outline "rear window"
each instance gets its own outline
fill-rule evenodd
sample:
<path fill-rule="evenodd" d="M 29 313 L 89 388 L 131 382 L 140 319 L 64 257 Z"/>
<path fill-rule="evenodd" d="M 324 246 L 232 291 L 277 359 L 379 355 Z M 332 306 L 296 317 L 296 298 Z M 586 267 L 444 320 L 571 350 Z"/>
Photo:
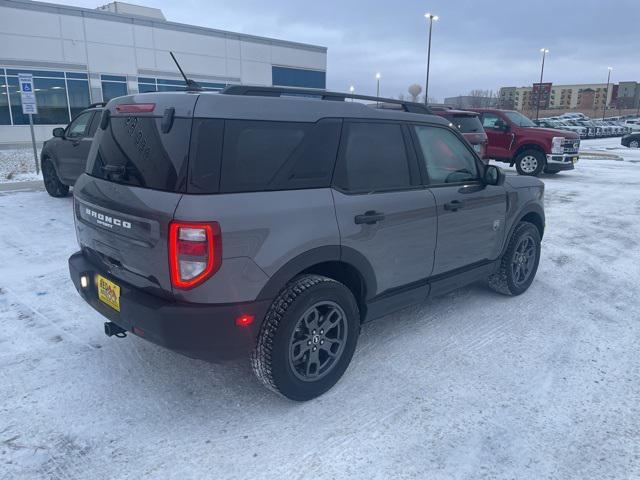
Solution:
<path fill-rule="evenodd" d="M 462 133 L 478 133 L 483 132 L 483 128 L 482 124 L 477 116 L 473 115 L 455 115 L 449 121 Z"/>
<path fill-rule="evenodd" d="M 126 185 L 175 192 L 185 191 L 188 150 L 192 119 L 175 117 L 171 130 L 167 134 L 161 131 L 161 118 L 145 116 L 120 116 L 112 115 L 106 130 L 98 129 L 87 164 L 86 172 L 92 176 L 109 181 Z"/>

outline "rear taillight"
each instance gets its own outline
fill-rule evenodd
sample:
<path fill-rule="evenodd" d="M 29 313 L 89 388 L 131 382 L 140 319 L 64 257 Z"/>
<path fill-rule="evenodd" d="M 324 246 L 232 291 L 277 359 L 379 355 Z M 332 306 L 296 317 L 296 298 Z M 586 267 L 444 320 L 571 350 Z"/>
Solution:
<path fill-rule="evenodd" d="M 192 288 L 201 283 L 215 273 L 220 267 L 222 259 L 221 231 L 218 222 L 197 223 L 193 222 L 183 222 L 173 221 L 169 227 L 169 256 L 171 280 L 173 286 L 182 289 Z"/>

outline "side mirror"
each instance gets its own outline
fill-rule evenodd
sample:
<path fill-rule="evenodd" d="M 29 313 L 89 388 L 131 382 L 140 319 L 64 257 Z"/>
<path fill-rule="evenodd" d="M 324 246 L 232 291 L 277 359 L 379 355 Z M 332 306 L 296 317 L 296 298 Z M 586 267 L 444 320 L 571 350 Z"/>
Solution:
<path fill-rule="evenodd" d="M 58 127 L 53 129 L 52 133 L 54 137 L 63 138 L 64 136 L 64 128 Z"/>
<path fill-rule="evenodd" d="M 488 185 L 499 186 L 503 184 L 505 180 L 505 173 L 498 167 L 494 165 L 488 165 L 485 170 L 483 179 L 485 184 Z"/>

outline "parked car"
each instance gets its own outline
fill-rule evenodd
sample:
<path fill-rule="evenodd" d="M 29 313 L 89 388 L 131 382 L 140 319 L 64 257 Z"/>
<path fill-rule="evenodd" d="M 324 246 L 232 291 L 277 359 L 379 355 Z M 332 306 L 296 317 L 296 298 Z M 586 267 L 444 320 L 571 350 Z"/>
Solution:
<path fill-rule="evenodd" d="M 52 130 L 53 137 L 43 143 L 40 160 L 45 188 L 49 195 L 53 197 L 63 197 L 67 195 L 70 187 L 74 185 L 77 179 L 84 170 L 92 139 L 96 131 L 104 104 L 94 104 L 81 112 L 64 128 L 59 127 Z"/>
<path fill-rule="evenodd" d="M 587 127 L 574 125 L 569 124 L 560 120 L 552 119 L 541 119 L 534 121 L 535 125 L 542 127 L 556 129 L 571 131 L 576 133 L 582 138 L 586 138 L 588 135 L 588 131 Z"/>
<path fill-rule="evenodd" d="M 540 128 L 527 117 L 516 111 L 484 108 L 480 109 L 472 109 L 479 113 L 485 130 L 488 136 L 487 158 L 515 165 L 519 174 L 536 176 L 542 173 L 556 173 L 563 170 L 572 170 L 579 157 L 580 138 L 577 133 L 555 129 Z"/>
<path fill-rule="evenodd" d="M 408 112 L 374 109 L 361 103 L 344 101 L 345 95 L 322 93 L 322 100 L 279 95 L 310 92 L 302 89 L 235 86 L 218 93 L 195 91 L 138 94 L 111 99 L 104 112 L 88 158 L 86 173 L 77 180 L 74 191 L 75 226 L 80 250 L 69 258 L 70 276 L 81 297 L 106 318 L 105 334 L 121 336 L 129 333 L 192 356 L 212 360 L 250 357 L 254 372 L 266 387 L 296 401 L 310 400 L 331 388 L 344 373 L 355 350 L 361 323 L 481 279 L 503 295 L 518 295 L 526 291 L 536 275 L 545 220 L 543 205 L 544 184 L 537 179 L 505 175 L 495 165 L 485 165 L 456 128 L 440 117 L 424 113 L 425 105 L 401 102 Z"/>
<path fill-rule="evenodd" d="M 432 108 L 433 112 L 437 115 L 449 120 L 450 124 L 458 129 L 464 137 L 472 146 L 481 158 L 484 158 L 488 142 L 488 138 L 479 119 L 479 115 L 475 112 L 452 109 L 444 109 Z"/>
<path fill-rule="evenodd" d="M 635 132 L 637 133 L 633 133 L 623 136 L 621 139 L 621 144 L 624 146 L 631 148 L 640 148 L 640 132 Z"/>
<path fill-rule="evenodd" d="M 639 132 L 640 130 L 640 122 L 639 122 L 635 120 L 631 121 L 627 121 L 625 124 L 631 131 L 632 132 Z"/>
<path fill-rule="evenodd" d="M 591 124 L 587 121 L 574 120 L 564 118 L 563 122 L 569 125 L 577 126 L 582 127 L 587 129 L 587 138 L 595 138 L 597 135 L 597 129 L 599 128 Z"/>

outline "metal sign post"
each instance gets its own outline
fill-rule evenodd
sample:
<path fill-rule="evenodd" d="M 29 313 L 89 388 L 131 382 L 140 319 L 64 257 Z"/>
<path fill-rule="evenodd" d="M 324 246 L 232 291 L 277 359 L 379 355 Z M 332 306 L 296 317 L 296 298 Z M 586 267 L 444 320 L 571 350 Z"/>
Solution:
<path fill-rule="evenodd" d="M 33 122 L 33 115 L 38 113 L 37 108 L 36 96 L 33 85 L 33 78 L 32 74 L 18 73 L 18 80 L 20 88 L 21 99 L 23 114 L 28 115 L 30 128 L 36 173 L 39 174 L 39 166 Z"/>

